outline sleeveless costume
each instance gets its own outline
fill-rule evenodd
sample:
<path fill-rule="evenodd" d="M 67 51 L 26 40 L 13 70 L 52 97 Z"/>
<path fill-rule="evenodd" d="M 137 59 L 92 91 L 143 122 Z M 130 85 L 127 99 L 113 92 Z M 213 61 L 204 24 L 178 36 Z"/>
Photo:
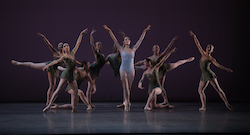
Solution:
<path fill-rule="evenodd" d="M 101 53 L 97 52 L 97 57 L 94 63 L 91 63 L 89 68 L 91 75 L 92 73 L 95 77 L 99 78 L 100 70 L 105 64 L 105 59 Z"/>
<path fill-rule="evenodd" d="M 57 68 L 58 66 L 62 66 L 64 63 L 65 62 L 61 62 L 54 65 L 50 66 L 49 65 L 48 72 L 51 72 L 53 76 L 59 77 L 59 70 Z M 44 63 L 46 63 L 46 65 L 47 65 L 53 61 L 48 61 Z M 54 60 L 56 60 L 60 58 L 61 57 L 54 57 Z"/>
<path fill-rule="evenodd" d="M 114 72 L 115 77 L 119 77 L 120 75 L 119 71 L 121 63 L 121 61 L 120 54 L 118 53 L 114 53 L 110 55 L 114 56 L 112 57 L 109 56 L 107 59 L 109 61 L 112 68 Z"/>
<path fill-rule="evenodd" d="M 81 85 L 84 81 L 85 81 L 86 77 L 81 77 L 81 75 L 79 71 L 77 71 L 77 73 L 74 72 L 75 77 L 77 82 L 78 88 L 79 90 Z M 68 90 L 72 89 L 69 84 L 68 85 L 65 90 L 66 91 L 70 91 Z"/>
<path fill-rule="evenodd" d="M 75 68 L 76 64 L 76 60 L 75 59 L 73 60 L 69 58 L 66 58 L 64 59 L 66 63 L 66 70 L 62 72 L 60 78 L 66 79 L 67 81 L 71 82 L 75 80 L 74 73 Z M 71 53 L 74 57 L 75 57 L 73 53 Z"/>
<path fill-rule="evenodd" d="M 146 74 L 147 77 L 149 81 L 148 90 L 148 94 L 150 94 L 153 90 L 154 89 L 158 87 L 161 89 L 162 89 L 162 87 L 159 81 L 159 77 L 157 71 L 155 70 L 151 73 L 153 74 Z"/>
<path fill-rule="evenodd" d="M 158 72 L 159 79 L 161 80 L 163 77 L 167 72 L 170 68 L 170 63 L 163 63 L 162 67 L 161 65 Z M 153 66 L 154 66 L 161 61 L 161 60 L 163 56 L 161 57 L 160 57 L 155 61 L 151 61 L 152 65 Z"/>
<path fill-rule="evenodd" d="M 135 54 L 133 50 L 129 55 L 124 51 L 122 51 L 121 56 L 122 61 L 121 63 L 120 70 L 122 70 L 126 72 L 128 74 L 134 70 L 134 60 Z"/>
<path fill-rule="evenodd" d="M 202 81 L 206 81 L 204 82 L 215 79 L 216 78 L 218 77 L 216 75 L 210 68 L 211 61 L 207 60 L 201 61 L 200 59 L 200 68 L 202 72 L 200 80 Z"/>

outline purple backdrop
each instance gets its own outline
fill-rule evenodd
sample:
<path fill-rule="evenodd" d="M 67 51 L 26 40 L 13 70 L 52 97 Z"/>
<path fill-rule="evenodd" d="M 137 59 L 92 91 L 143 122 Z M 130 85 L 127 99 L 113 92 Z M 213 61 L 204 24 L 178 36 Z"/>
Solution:
<path fill-rule="evenodd" d="M 105 56 L 112 53 L 112 48 L 113 42 L 108 33 L 103 29 L 102 25 L 105 24 L 111 28 L 120 42 L 122 44 L 122 36 L 118 34 L 119 29 L 123 31 L 130 37 L 132 41 L 131 45 L 135 44 L 143 30 L 150 24 L 152 28 L 147 34 L 136 54 L 135 61 L 138 61 L 152 55 L 151 49 L 154 44 L 158 44 L 162 51 L 176 34 L 179 38 L 173 46 L 179 49 L 166 62 L 172 62 L 192 56 L 196 57 L 195 61 L 186 64 L 168 73 L 165 85 L 168 95 L 170 101 L 199 101 L 197 90 L 201 72 L 200 73 L 199 64 L 200 55 L 194 43 L 193 38 L 188 35 L 188 31 L 191 30 L 195 33 L 200 41 L 203 48 L 208 44 L 213 44 L 215 48 L 213 55 L 219 63 L 234 70 L 234 74 L 230 74 L 225 71 L 219 69 L 213 65 L 211 67 L 218 77 L 219 82 L 228 97 L 229 101 L 242 101 L 249 100 L 245 94 L 247 85 L 248 78 L 244 79 L 245 68 L 244 63 L 240 62 L 246 59 L 246 49 L 243 48 L 244 43 L 244 27 L 248 25 L 241 13 L 246 12 L 248 6 L 239 2 L 227 0 L 185 0 L 118 0 L 75 0 L 71 1 L 55 0 L 52 1 L 48 0 L 0 0 L 0 19 L 1 35 L 0 39 L 1 63 L 1 88 L 0 101 L 45 101 L 48 86 L 47 73 L 39 70 L 21 66 L 15 66 L 10 63 L 12 59 L 24 61 L 42 62 L 52 60 L 52 53 L 41 38 L 35 33 L 39 32 L 43 34 L 47 37 L 55 48 L 59 42 L 67 42 L 73 47 L 81 31 L 86 28 L 98 30 L 94 36 L 95 40 L 103 43 L 103 52 Z M 97 92 L 92 97 L 93 101 L 122 101 L 122 89 L 118 79 L 114 77 L 113 71 L 109 65 L 105 65 L 101 70 L 100 78 L 96 80 Z M 89 42 L 89 33 L 84 35 L 82 42 L 76 56 L 77 60 L 87 60 L 93 63 L 94 57 Z M 137 85 L 143 71 L 137 71 L 135 79 L 132 87 L 131 96 L 131 101 L 146 101 L 147 97 L 147 90 L 138 90 Z M 218 95 L 211 85 L 206 90 L 208 100 L 220 100 Z M 59 96 L 57 101 L 69 101 L 70 96 L 64 90 Z M 87 82 L 80 87 L 85 91 Z M 143 84 L 147 89 L 147 81 Z"/>

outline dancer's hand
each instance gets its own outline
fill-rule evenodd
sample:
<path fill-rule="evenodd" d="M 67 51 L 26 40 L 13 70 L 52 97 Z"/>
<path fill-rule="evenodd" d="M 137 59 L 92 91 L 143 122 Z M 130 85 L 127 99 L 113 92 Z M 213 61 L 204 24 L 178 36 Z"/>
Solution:
<path fill-rule="evenodd" d="M 93 28 L 91 32 L 91 35 L 95 33 L 97 31 Z"/>
<path fill-rule="evenodd" d="M 48 70 L 48 66 L 47 65 L 41 70 L 46 71 Z"/>
<path fill-rule="evenodd" d="M 176 46 L 172 51 L 171 49 L 171 53 L 173 53 L 177 51 L 177 50 Z"/>
<path fill-rule="evenodd" d="M 233 70 L 232 70 L 228 68 L 225 70 L 229 73 L 233 73 Z"/>
<path fill-rule="evenodd" d="M 81 33 L 81 34 L 86 33 L 87 33 L 88 29 L 87 27 L 86 29 L 84 29 Z"/>
<path fill-rule="evenodd" d="M 36 34 L 39 35 L 41 37 L 45 37 L 43 34 L 39 33 Z"/>
<path fill-rule="evenodd" d="M 171 40 L 175 40 L 174 41 L 178 39 L 180 37 L 176 36 Z"/>
<path fill-rule="evenodd" d="M 106 26 L 108 25 L 103 25 L 104 29 L 108 31 L 111 31 L 111 29 Z"/>
<path fill-rule="evenodd" d="M 143 86 L 142 88 L 142 83 L 140 81 L 138 84 L 138 88 L 143 89 L 145 88 Z"/>
<path fill-rule="evenodd" d="M 148 25 L 146 29 L 143 31 L 147 31 L 151 29 L 151 25 Z"/>
<path fill-rule="evenodd" d="M 93 89 L 92 94 L 96 93 L 96 85 L 94 85 L 96 84 L 92 85 Z"/>
<path fill-rule="evenodd" d="M 196 36 L 190 29 L 189 34 L 189 35 L 193 37 Z"/>

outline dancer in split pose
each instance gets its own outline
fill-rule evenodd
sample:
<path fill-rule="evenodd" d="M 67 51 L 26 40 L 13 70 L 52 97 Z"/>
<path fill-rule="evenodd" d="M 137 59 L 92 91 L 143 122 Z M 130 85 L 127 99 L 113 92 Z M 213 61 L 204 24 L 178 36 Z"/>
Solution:
<path fill-rule="evenodd" d="M 78 49 L 82 39 L 84 33 L 86 33 L 88 29 L 86 27 L 80 34 L 78 38 L 75 46 L 70 53 L 70 47 L 68 43 L 64 43 L 63 45 L 63 49 L 65 53 L 63 56 L 62 56 L 57 60 L 52 61 L 52 62 L 44 67 L 43 70 L 47 70 L 49 67 L 58 63 L 63 62 L 66 64 L 66 70 L 62 72 L 59 83 L 57 88 L 53 94 L 49 103 L 43 110 L 43 112 L 45 112 L 49 110 L 52 104 L 56 99 L 59 93 L 62 89 L 65 84 L 68 83 L 73 90 L 72 101 L 72 112 L 77 112 L 76 106 L 77 102 L 77 96 L 78 88 L 77 83 L 74 76 L 74 72 L 76 64 L 75 54 Z"/>
<path fill-rule="evenodd" d="M 212 63 L 217 67 L 224 70 L 228 71 L 230 73 L 234 72 L 232 70 L 221 65 L 216 61 L 216 59 L 211 56 L 212 51 L 213 53 L 214 47 L 214 46 L 210 44 L 206 46 L 206 51 L 203 50 L 195 34 L 190 30 L 189 33 L 194 39 L 196 45 L 198 49 L 201 54 L 200 64 L 200 68 L 202 72 L 202 73 L 199 84 L 198 91 L 202 105 L 202 107 L 198 110 L 203 111 L 207 110 L 206 109 L 206 99 L 205 90 L 209 83 L 211 84 L 218 93 L 221 98 L 224 102 L 226 106 L 229 110 L 233 110 L 233 108 L 229 103 L 224 92 L 223 91 L 220 87 L 218 82 L 217 77 L 214 72 L 210 69 L 210 64 Z"/>
<path fill-rule="evenodd" d="M 148 77 L 149 83 L 148 90 L 149 96 L 146 104 L 144 108 L 144 110 L 150 110 L 154 108 L 163 108 L 167 106 L 167 105 L 156 104 L 157 99 L 157 95 L 161 94 L 162 92 L 162 86 L 160 80 L 159 82 L 159 77 L 158 72 L 159 74 L 159 69 L 170 55 L 177 50 L 175 48 L 163 57 L 162 58 L 158 63 L 153 66 L 152 63 L 151 59 L 147 58 L 144 64 L 147 69 L 142 75 L 142 76 L 138 84 L 138 88 L 143 89 L 145 88 L 141 86 L 146 75 L 147 79 Z"/>
<path fill-rule="evenodd" d="M 52 95 L 55 88 L 56 82 L 56 77 L 60 76 L 59 75 L 59 73 L 57 67 L 63 65 L 63 62 L 59 62 L 61 63 L 58 63 L 49 67 L 47 71 L 49 84 L 49 87 L 47 91 L 47 100 L 46 104 L 47 106 L 50 100 Z M 63 46 L 63 43 L 59 43 L 58 46 L 58 51 L 57 51 L 43 34 L 39 33 L 36 33 L 41 37 L 42 37 L 45 42 L 46 43 L 53 54 L 54 60 L 56 60 L 60 58 L 60 57 L 64 55 L 64 52 L 62 50 Z M 52 62 L 52 61 L 43 62 L 39 63 L 27 62 L 21 62 L 13 60 L 10 62 L 15 65 L 19 65 L 29 67 L 36 69 L 42 70 L 45 66 Z"/>
<path fill-rule="evenodd" d="M 87 106 L 88 107 L 87 110 L 91 110 L 92 108 L 90 104 L 88 103 L 87 99 L 84 94 L 84 93 L 80 88 L 81 84 L 85 81 L 85 79 L 90 83 L 93 88 L 93 89 L 97 89 L 96 88 L 95 84 L 91 78 L 88 74 L 89 66 L 89 62 L 85 61 L 83 61 L 80 68 L 76 68 L 74 72 L 78 87 L 77 100 L 77 104 L 80 96 L 80 98 Z M 51 108 L 56 109 L 62 108 L 67 109 L 72 109 L 72 106 L 73 102 L 71 99 L 71 103 L 71 104 L 57 105 L 57 104 L 51 107 Z M 73 96 L 74 92 L 72 88 L 68 85 L 65 91 L 67 91 L 70 95 L 71 93 L 71 98 L 72 100 L 73 98 Z M 59 65 L 58 69 L 63 71 L 67 70 Z"/>
<path fill-rule="evenodd" d="M 90 34 L 90 44 L 95 57 L 95 62 L 94 62 L 91 64 L 90 65 L 89 72 L 90 70 L 90 75 L 94 82 L 95 82 L 96 77 L 97 78 L 99 78 L 100 71 L 103 66 L 104 66 L 106 62 L 105 60 L 104 53 L 103 55 L 101 51 L 102 49 L 102 43 L 100 42 L 96 42 L 94 45 L 94 39 L 93 34 L 97 31 L 94 29 L 93 28 Z M 86 93 L 87 98 L 89 103 L 92 107 L 96 107 L 92 104 L 91 99 L 91 94 L 94 94 L 96 91 L 96 89 L 93 89 L 93 87 L 92 87 L 90 82 L 88 82 L 88 87 Z M 92 92 L 92 88 L 93 90 Z"/>
<path fill-rule="evenodd" d="M 125 37 L 123 42 L 123 46 L 120 45 L 117 40 L 111 29 L 109 28 L 105 25 L 103 25 L 104 29 L 106 29 L 109 33 L 121 55 L 121 65 L 119 70 L 120 72 L 120 76 L 122 83 L 123 88 L 124 106 L 124 111 L 130 111 L 130 105 L 131 107 L 130 98 L 130 92 L 133 80 L 134 80 L 135 73 L 134 66 L 134 59 L 136 50 L 138 49 L 143 40 L 145 36 L 147 31 L 150 30 L 150 25 L 145 29 L 137 42 L 133 47 L 134 48 L 130 48 L 130 46 L 129 46 L 131 41 L 130 41 L 129 37 Z"/>
<path fill-rule="evenodd" d="M 164 105 L 167 105 L 168 108 L 174 108 L 174 106 L 170 105 L 169 101 L 168 100 L 166 91 L 164 87 L 165 83 L 166 73 L 176 68 L 181 65 L 187 63 L 185 62 L 190 62 L 194 60 L 194 57 L 190 57 L 190 58 L 182 60 L 180 60 L 174 63 L 166 63 L 162 64 L 160 68 L 159 69 L 158 75 L 160 83 L 162 87 L 162 93 L 161 93 L 164 100 L 164 102 L 160 104 Z M 153 53 L 153 55 L 147 58 L 151 60 L 152 67 L 153 66 L 155 66 L 155 64 L 159 63 L 163 57 L 165 57 L 172 46 L 177 39 L 179 37 L 175 36 L 171 41 L 164 51 L 160 54 L 160 47 L 158 45 L 154 45 L 152 49 Z M 146 60 L 141 60 L 134 65 L 136 65 L 136 69 L 144 69 L 146 68 L 145 64 L 144 64 Z M 140 65 L 142 66 L 137 66 Z M 142 64 L 144 65 L 141 65 Z"/>

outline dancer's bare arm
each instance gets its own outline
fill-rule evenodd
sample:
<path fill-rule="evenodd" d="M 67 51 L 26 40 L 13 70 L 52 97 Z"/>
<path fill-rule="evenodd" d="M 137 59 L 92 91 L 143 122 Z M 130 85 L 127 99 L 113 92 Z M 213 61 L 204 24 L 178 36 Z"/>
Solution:
<path fill-rule="evenodd" d="M 205 52 L 202 48 L 199 41 L 194 33 L 190 30 L 189 32 L 190 36 L 192 36 L 194 39 L 196 45 L 198 49 L 202 56 L 203 55 L 205 54 Z"/>
<path fill-rule="evenodd" d="M 84 33 L 87 33 L 88 29 L 89 28 L 87 28 L 83 30 L 80 34 L 78 38 L 75 46 L 72 50 L 73 53 L 75 54 L 78 49 L 82 39 Z"/>
<path fill-rule="evenodd" d="M 59 55 L 57 51 L 48 40 L 43 34 L 39 33 L 36 33 L 41 37 L 42 37 L 45 42 L 54 55 Z"/>
<path fill-rule="evenodd" d="M 168 53 L 170 49 L 173 45 L 174 43 L 178 38 L 178 36 L 175 36 L 171 41 L 167 47 L 165 49 L 160 55 L 160 57 L 162 57 Z"/>
<path fill-rule="evenodd" d="M 234 71 L 221 65 L 217 62 L 215 58 L 213 58 L 212 61 L 213 64 L 217 67 L 223 70 L 225 70 L 230 73 L 234 73 L 232 72 Z"/>
<path fill-rule="evenodd" d="M 142 42 L 145 36 L 147 31 L 150 30 L 151 25 L 148 25 L 146 29 L 144 30 L 136 44 L 133 46 L 133 51 L 136 51 L 138 49 Z"/>
<path fill-rule="evenodd" d="M 119 51 L 121 52 L 122 48 L 122 47 L 118 42 L 118 41 L 110 28 L 107 27 L 107 25 L 103 25 L 104 29 L 108 31 L 110 35 L 114 42 L 114 43 Z"/>
<path fill-rule="evenodd" d="M 96 58 L 97 55 L 97 51 L 96 48 L 94 44 L 94 39 L 93 34 L 97 31 L 94 29 L 93 28 L 90 34 L 90 44 L 93 52 Z"/>
<path fill-rule="evenodd" d="M 141 86 L 143 85 L 142 84 L 144 80 L 145 76 L 145 71 L 142 75 L 142 76 L 138 84 L 138 88 L 143 89 L 145 88 Z"/>
<path fill-rule="evenodd" d="M 168 53 L 162 58 L 160 62 L 159 62 L 153 67 L 155 68 L 159 68 L 161 65 L 162 67 L 162 65 L 172 53 L 176 52 L 177 48 L 176 50 L 176 47 Z"/>

